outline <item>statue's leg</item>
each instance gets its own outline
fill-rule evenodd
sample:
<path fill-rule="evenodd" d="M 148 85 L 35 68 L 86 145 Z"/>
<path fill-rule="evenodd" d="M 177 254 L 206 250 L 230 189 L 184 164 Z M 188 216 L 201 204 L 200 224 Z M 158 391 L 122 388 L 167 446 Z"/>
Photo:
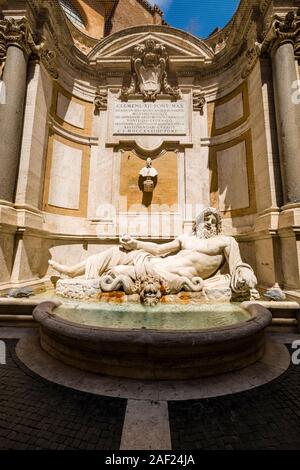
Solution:
<path fill-rule="evenodd" d="M 70 277 L 77 277 L 82 275 L 85 273 L 86 261 L 80 263 L 70 267 L 60 264 L 52 260 L 47 261 L 51 267 L 52 266 L 54 270 L 55 270 L 61 274 L 64 274 Z"/>
<path fill-rule="evenodd" d="M 135 252 L 124 252 L 118 247 L 113 247 L 106 250 L 88 258 L 86 263 L 85 276 L 88 279 L 94 279 L 100 277 L 104 274 L 110 271 L 116 267 L 121 265 L 128 266 L 132 265 Z"/>
<path fill-rule="evenodd" d="M 119 265 L 128 265 L 132 264 L 133 254 L 134 252 L 127 253 L 120 250 L 119 247 L 113 247 L 90 257 L 85 261 L 70 267 L 58 263 L 52 260 L 48 262 L 55 270 L 70 277 L 77 277 L 85 275 L 86 279 L 96 279 L 112 268 Z"/>

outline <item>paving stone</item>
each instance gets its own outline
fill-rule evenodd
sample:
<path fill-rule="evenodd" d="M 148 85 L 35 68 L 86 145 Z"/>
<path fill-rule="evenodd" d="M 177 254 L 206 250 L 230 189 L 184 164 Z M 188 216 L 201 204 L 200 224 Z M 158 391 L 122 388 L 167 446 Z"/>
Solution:
<path fill-rule="evenodd" d="M 260 449 L 296 450 L 300 449 L 300 366 L 291 366 L 284 374 L 272 382 L 258 388 L 227 396 L 191 401 L 177 401 L 169 402 L 169 414 L 172 445 L 174 450 L 211 449 L 223 450 Z"/>
<path fill-rule="evenodd" d="M 7 365 L 0 365 L 0 450 L 62 449 L 60 450 L 82 449 L 119 450 L 126 407 L 126 400 L 124 399 L 97 396 L 64 387 L 50 382 L 38 376 L 24 366 L 15 355 L 16 340 L 6 340 L 8 355 Z"/>

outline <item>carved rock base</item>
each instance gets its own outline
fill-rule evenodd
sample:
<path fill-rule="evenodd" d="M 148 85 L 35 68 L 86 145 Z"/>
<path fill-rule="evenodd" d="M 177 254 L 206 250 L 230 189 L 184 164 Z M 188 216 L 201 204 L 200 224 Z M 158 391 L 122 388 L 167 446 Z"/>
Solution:
<path fill-rule="evenodd" d="M 87 279 L 79 278 L 75 279 L 59 279 L 56 285 L 56 294 L 62 297 L 77 300 L 85 300 L 122 303 L 127 302 L 140 303 L 140 296 L 137 294 L 127 295 L 122 291 L 102 292 L 99 284 L 99 279 L 85 280 Z M 224 303 L 232 301 L 232 293 L 229 287 L 215 288 L 205 288 L 205 290 L 201 292 L 187 292 L 183 291 L 175 295 L 164 295 L 159 302 L 163 303 L 202 303 Z M 243 300 L 249 300 L 249 298 L 243 298 Z"/>
<path fill-rule="evenodd" d="M 98 300 L 101 296 L 101 291 L 99 283 L 99 279 L 91 280 L 81 279 L 75 278 L 77 279 L 61 279 L 57 281 L 56 288 L 56 294 L 65 298 L 70 298 L 76 300 Z"/>

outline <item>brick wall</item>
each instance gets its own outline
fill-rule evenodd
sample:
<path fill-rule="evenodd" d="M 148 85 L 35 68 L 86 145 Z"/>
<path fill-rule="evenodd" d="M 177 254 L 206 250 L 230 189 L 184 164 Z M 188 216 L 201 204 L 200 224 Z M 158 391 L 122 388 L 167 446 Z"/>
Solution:
<path fill-rule="evenodd" d="M 73 0 L 74 7 L 80 11 L 78 7 L 79 6 L 84 14 L 86 22 L 86 33 L 91 36 L 95 38 L 99 38 L 103 37 L 104 33 L 105 15 L 105 9 L 103 4 L 97 0 Z"/>
<path fill-rule="evenodd" d="M 152 13 L 144 6 L 137 0 L 119 0 L 119 1 L 112 16 L 110 24 L 107 30 L 107 34 L 111 34 L 126 28 L 141 25 L 150 24 L 154 24 L 154 17 Z"/>

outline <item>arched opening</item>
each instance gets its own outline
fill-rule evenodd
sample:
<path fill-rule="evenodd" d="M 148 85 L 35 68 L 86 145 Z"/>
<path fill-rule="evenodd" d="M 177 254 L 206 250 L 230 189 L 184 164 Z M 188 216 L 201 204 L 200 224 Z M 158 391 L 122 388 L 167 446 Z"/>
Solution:
<path fill-rule="evenodd" d="M 77 9 L 74 5 L 72 1 L 68 0 L 59 0 L 59 3 L 64 12 L 67 17 L 75 26 L 80 28 L 81 29 L 86 29 L 86 26 L 84 21 L 81 15 Z"/>

